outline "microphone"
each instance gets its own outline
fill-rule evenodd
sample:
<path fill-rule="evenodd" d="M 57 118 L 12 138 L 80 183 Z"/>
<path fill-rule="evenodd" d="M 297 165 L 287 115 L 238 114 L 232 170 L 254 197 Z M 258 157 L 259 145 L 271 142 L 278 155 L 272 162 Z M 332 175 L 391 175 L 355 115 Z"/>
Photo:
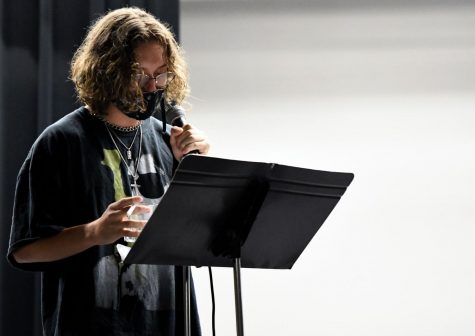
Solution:
<path fill-rule="evenodd" d="M 185 110 L 179 105 L 177 105 L 167 104 L 165 111 L 166 115 L 166 122 L 171 125 L 174 126 L 182 127 L 187 124 L 187 122 L 185 116 Z"/>
<path fill-rule="evenodd" d="M 166 122 L 171 125 L 174 126 L 182 127 L 187 124 L 187 122 L 185 116 L 185 110 L 180 105 L 172 104 L 168 104 L 165 110 L 165 114 Z M 200 154 L 199 150 L 193 150 L 186 154 L 186 155 L 193 154 Z"/>

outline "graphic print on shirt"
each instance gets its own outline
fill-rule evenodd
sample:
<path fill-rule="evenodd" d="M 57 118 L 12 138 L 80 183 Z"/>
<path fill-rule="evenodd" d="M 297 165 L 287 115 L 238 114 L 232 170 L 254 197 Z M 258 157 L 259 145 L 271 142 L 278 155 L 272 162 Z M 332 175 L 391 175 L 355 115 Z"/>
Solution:
<path fill-rule="evenodd" d="M 139 174 L 148 174 L 157 173 L 152 155 L 150 154 L 143 154 L 142 156 L 141 154 L 138 170 Z"/>
<path fill-rule="evenodd" d="M 125 197 L 126 197 L 125 191 L 123 186 L 122 173 L 120 168 L 121 160 L 119 152 L 115 149 L 104 149 L 104 160 L 100 163 L 110 168 L 113 175 L 115 196 L 115 201 L 117 201 Z"/>
<path fill-rule="evenodd" d="M 95 298 L 96 306 L 101 308 L 118 310 L 118 291 L 119 271 L 119 267 L 115 257 L 116 256 L 110 255 L 101 258 L 94 268 L 95 294 Z"/>
<path fill-rule="evenodd" d="M 94 268 L 94 277 L 96 285 L 96 306 L 101 308 L 118 310 L 120 306 L 119 301 L 125 297 L 134 298 L 136 303 L 141 305 L 147 310 L 174 309 L 174 298 L 170 294 L 160 293 L 161 300 L 157 300 L 158 287 L 159 283 L 165 281 L 169 282 L 173 277 L 168 267 L 158 268 L 141 265 L 131 265 L 123 266 L 122 271 L 119 265 L 120 260 L 115 256 L 111 255 L 101 258 Z M 154 198 L 158 204 L 169 185 L 169 180 L 162 168 L 155 164 L 154 157 L 150 154 L 142 154 L 139 161 L 138 172 L 140 189 L 144 189 L 145 194 Z M 123 174 L 121 168 L 122 161 L 118 149 L 104 149 L 104 160 L 100 163 L 109 168 L 113 175 L 113 183 L 116 201 L 127 197 L 123 183 Z M 128 170 L 128 176 L 133 168 L 133 161 Z M 174 285 L 170 282 L 166 284 L 165 288 L 169 288 Z M 163 185 L 163 191 L 156 187 Z M 148 189 L 153 189 L 152 195 Z M 160 276 L 162 272 L 168 273 Z M 139 189 L 139 195 L 143 196 Z"/>
<path fill-rule="evenodd" d="M 156 200 L 156 203 L 159 203 L 169 185 L 169 180 L 164 170 L 160 166 L 157 171 L 158 164 L 156 166 L 153 156 L 150 154 L 142 154 L 139 161 L 138 172 L 140 181 L 139 186 L 138 195 Z M 104 159 L 101 163 L 109 168 L 113 175 L 113 182 L 115 194 L 115 202 L 127 196 L 123 185 L 123 179 L 121 167 L 122 161 L 119 153 L 117 149 L 104 149 Z M 134 170 L 133 162 L 131 162 L 128 170 L 129 180 L 133 180 L 129 172 Z M 157 189 L 156 185 L 163 186 L 163 190 Z M 157 183 L 156 179 L 161 180 L 161 183 Z M 153 186 L 153 190 L 149 190 L 151 186 Z M 159 195 L 153 195 L 157 193 Z"/>
<path fill-rule="evenodd" d="M 150 154 L 143 154 L 140 158 L 138 169 L 139 177 L 139 195 L 153 200 L 155 204 L 159 204 L 169 186 L 170 182 L 168 177 L 164 170 L 160 166 L 156 164 L 152 155 Z"/>

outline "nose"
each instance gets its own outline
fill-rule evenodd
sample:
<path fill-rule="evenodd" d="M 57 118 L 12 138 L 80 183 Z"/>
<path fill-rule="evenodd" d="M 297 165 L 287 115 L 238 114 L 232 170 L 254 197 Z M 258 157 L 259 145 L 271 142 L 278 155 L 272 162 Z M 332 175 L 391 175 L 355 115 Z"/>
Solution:
<path fill-rule="evenodd" d="M 156 80 L 153 78 L 149 78 L 146 85 L 141 89 L 146 92 L 153 92 L 157 90 Z"/>

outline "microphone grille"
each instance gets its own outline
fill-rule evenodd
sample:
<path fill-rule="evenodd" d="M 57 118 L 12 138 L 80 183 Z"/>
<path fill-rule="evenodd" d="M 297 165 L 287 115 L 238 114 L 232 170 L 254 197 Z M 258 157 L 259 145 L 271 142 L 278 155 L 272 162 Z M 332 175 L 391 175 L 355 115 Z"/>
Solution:
<path fill-rule="evenodd" d="M 168 105 L 166 109 L 166 122 L 172 125 L 181 126 L 176 124 L 179 119 L 185 119 L 185 110 L 179 105 Z"/>

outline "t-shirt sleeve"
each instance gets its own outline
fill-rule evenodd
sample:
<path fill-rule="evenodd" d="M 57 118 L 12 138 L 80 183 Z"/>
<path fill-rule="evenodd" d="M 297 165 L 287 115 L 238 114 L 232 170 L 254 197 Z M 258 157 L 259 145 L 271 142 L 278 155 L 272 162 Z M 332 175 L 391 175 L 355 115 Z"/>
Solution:
<path fill-rule="evenodd" d="M 40 271 L 59 266 L 60 262 L 30 263 L 17 263 L 13 256 L 13 252 L 20 247 L 42 238 L 56 234 L 64 229 L 64 210 L 61 204 L 61 177 L 63 173 L 64 165 L 58 160 L 65 145 L 58 144 L 57 137 L 50 135 L 41 135 L 32 147 L 20 170 L 17 180 L 9 245 L 7 258 L 14 267 L 32 271 Z"/>

